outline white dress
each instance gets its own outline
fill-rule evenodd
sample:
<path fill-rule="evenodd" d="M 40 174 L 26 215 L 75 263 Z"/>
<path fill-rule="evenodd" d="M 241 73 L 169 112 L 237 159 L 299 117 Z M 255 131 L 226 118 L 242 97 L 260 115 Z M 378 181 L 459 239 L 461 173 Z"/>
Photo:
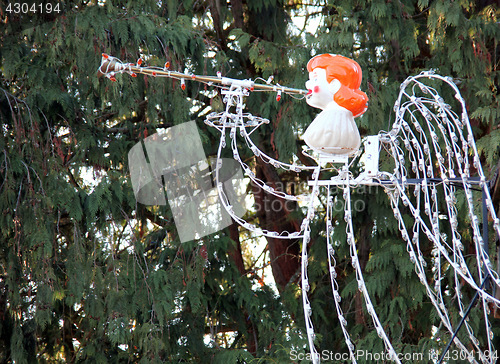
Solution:
<path fill-rule="evenodd" d="M 338 105 L 336 102 L 332 101 L 326 107 L 313 121 L 306 130 L 302 137 L 305 143 L 314 150 L 321 153 L 336 154 L 352 154 L 358 150 L 361 142 L 359 132 L 353 118 L 352 112 Z"/>

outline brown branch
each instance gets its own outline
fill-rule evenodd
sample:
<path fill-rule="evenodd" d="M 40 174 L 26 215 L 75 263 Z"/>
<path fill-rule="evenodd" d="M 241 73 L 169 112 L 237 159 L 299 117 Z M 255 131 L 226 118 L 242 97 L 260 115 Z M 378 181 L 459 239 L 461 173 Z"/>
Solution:
<path fill-rule="evenodd" d="M 231 6 L 231 10 L 233 15 L 234 22 L 234 26 L 237 28 L 243 29 L 244 27 L 243 9 L 243 5 L 241 0 L 231 0 L 230 2 Z"/>
<path fill-rule="evenodd" d="M 67 170 L 69 177 L 69 179 L 72 185 L 80 191 L 82 191 L 82 189 L 77 182 L 74 176 L 69 168 Z"/>
<path fill-rule="evenodd" d="M 300 147 L 305 144 L 304 143 L 297 140 L 297 147 L 298 151 L 297 156 L 300 161 L 306 166 L 316 166 L 317 164 L 314 160 L 305 155 L 301 152 L 302 148 Z"/>
<path fill-rule="evenodd" d="M 114 133 L 132 132 L 138 130 L 142 130 L 145 128 L 149 129 L 164 128 L 169 128 L 173 126 L 173 124 L 167 123 L 161 123 L 153 126 L 149 125 L 141 125 L 133 128 L 127 127 L 113 127 L 107 128 L 104 130 L 105 132 Z"/>
<path fill-rule="evenodd" d="M 212 16 L 213 21 L 218 43 L 223 51 L 227 51 L 227 47 L 226 36 L 224 31 L 222 27 L 222 21 L 220 17 L 220 0 L 210 0 L 209 5 L 210 12 Z"/>
<path fill-rule="evenodd" d="M 218 324 L 216 329 L 217 333 L 218 333 L 239 332 L 239 328 L 237 324 L 227 324 L 223 325 L 220 326 Z M 211 330 L 210 326 L 206 326 L 205 329 L 205 333 L 206 335 L 210 335 L 212 333 Z"/>
<path fill-rule="evenodd" d="M 239 236 L 238 225 L 235 221 L 228 227 L 229 231 L 230 237 L 235 243 L 235 246 L 229 249 L 228 256 L 232 259 L 241 275 L 246 274 L 246 271 L 243 260 L 242 255 L 241 245 Z"/>

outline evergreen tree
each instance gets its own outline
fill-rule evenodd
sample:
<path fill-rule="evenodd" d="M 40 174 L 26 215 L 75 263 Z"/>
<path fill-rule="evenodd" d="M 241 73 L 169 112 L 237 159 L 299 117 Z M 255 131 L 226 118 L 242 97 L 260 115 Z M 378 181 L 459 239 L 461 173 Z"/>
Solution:
<path fill-rule="evenodd" d="M 273 77 L 280 84 L 302 89 L 307 76 L 306 63 L 313 54 L 336 53 L 356 59 L 364 71 L 362 88 L 370 97 L 370 108 L 359 121 L 362 137 L 390 127 L 391 111 L 401 83 L 406 77 L 431 68 L 458 81 L 467 103 L 486 170 L 493 174 L 499 151 L 499 85 L 498 6 L 495 1 L 359 1 L 211 0 L 73 1 L 52 2 L 51 7 L 27 0 L 28 11 L 17 10 L 13 2 L 0 3 L 0 121 L 0 362 L 9 362 L 264 362 L 289 362 L 291 350 L 308 353 L 300 296 L 300 242 L 268 238 L 263 260 L 252 248 L 256 239 L 235 225 L 201 239 L 181 244 L 169 206 L 144 206 L 136 202 L 129 177 L 128 150 L 158 129 L 196 120 L 207 156 L 215 156 L 219 135 L 202 123 L 207 114 L 220 108 L 220 97 L 191 81 L 183 91 L 176 81 L 157 78 L 118 76 L 116 83 L 96 76 L 102 52 L 131 62 L 142 57 L 147 64 L 161 66 L 168 61 L 172 70 L 240 78 Z M 437 319 L 408 258 L 386 195 L 380 189 L 358 189 L 354 198 L 364 204 L 353 217 L 361 263 L 383 323 L 398 352 L 423 352 L 438 345 L 432 338 Z M 288 162 L 296 155 L 305 164 L 314 163 L 303 156 L 297 135 L 314 117 L 314 112 L 303 102 L 284 96 L 279 103 L 271 93 L 251 93 L 246 105 L 249 112 L 272 120 L 255 133 L 255 142 L 273 157 Z M 315 221 L 310 248 L 310 293 L 319 350 L 347 351 L 335 312 L 326 264 L 323 211 L 319 210 Z M 375 352 L 383 351 L 356 286 L 339 209 L 335 234 L 338 242 L 337 274 L 350 331 L 357 347 Z M 282 201 L 250 188 L 260 208 L 246 217 L 271 230 L 297 231 L 304 212 L 297 206 L 290 210 Z M 242 148 L 257 176 L 271 185 L 303 189 L 306 176 L 278 170 L 253 158 Z M 270 265 L 275 287 L 262 279 L 265 267 Z M 299 30 L 291 20 L 301 18 L 310 26 Z M 480 327 L 480 315 L 470 317 L 473 327 Z M 309 29 L 315 22 L 319 24 L 315 34 Z"/>

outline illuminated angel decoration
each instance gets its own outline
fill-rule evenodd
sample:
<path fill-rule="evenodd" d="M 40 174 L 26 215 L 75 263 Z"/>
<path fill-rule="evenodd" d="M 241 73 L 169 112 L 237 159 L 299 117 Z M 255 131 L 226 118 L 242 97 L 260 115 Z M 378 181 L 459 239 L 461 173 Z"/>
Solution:
<path fill-rule="evenodd" d="M 333 225 L 332 221 L 333 189 L 341 189 L 345 208 L 346 236 L 359 290 L 363 295 L 367 311 L 372 320 L 374 329 L 384 344 L 388 360 L 401 364 L 402 359 L 396 352 L 372 302 L 359 261 L 352 218 L 351 188 L 361 185 L 380 186 L 387 194 L 410 260 L 439 318 L 440 335 L 448 334 L 449 346 L 441 351 L 441 363 L 451 343 L 457 347 L 466 362 L 495 363 L 492 331 L 489 319 L 490 307 L 500 307 L 500 299 L 492 293 L 500 288 L 500 277 L 493 267 L 488 250 L 488 218 L 492 221 L 493 230 L 500 239 L 500 221 L 496 215 L 485 176 L 483 172 L 464 101 L 452 79 L 429 72 L 410 77 L 403 83 L 394 107 L 396 118 L 391 130 L 365 137 L 363 164 L 366 169 L 355 177 L 347 158 L 358 158 L 361 141 L 354 119 L 366 110 L 367 96 L 360 90 L 361 70 L 356 62 L 345 57 L 327 54 L 314 57 L 308 64 L 309 80 L 306 84 L 309 91 L 222 77 L 187 75 L 165 69 L 124 63 L 111 56 L 104 55 L 99 72 L 114 81 L 116 73 L 143 74 L 152 76 L 194 80 L 221 88 L 226 108 L 223 112 L 209 114 L 204 123 L 217 129 L 221 134 L 215 171 L 215 181 L 221 203 L 232 218 L 245 228 L 261 235 L 278 239 L 302 239 L 301 270 L 302 302 L 310 351 L 314 364 L 321 360 L 316 349 L 312 310 L 308 297 L 310 286 L 307 272 L 309 243 L 311 236 L 310 224 L 316 215 L 315 197 L 321 188 L 327 188 L 326 228 L 328 268 L 336 311 L 352 363 L 356 363 L 355 349 L 341 305 L 342 299 L 336 277 L 335 249 L 332 239 Z M 305 95 L 307 104 L 323 110 L 304 133 L 303 138 L 309 146 L 320 154 L 315 167 L 285 163 L 270 157 L 256 146 L 250 136 L 257 128 L 270 121 L 244 112 L 244 98 L 253 90 L 276 92 L 281 99 L 281 93 Z M 298 232 L 267 231 L 247 222 L 236 213 L 220 175 L 227 134 L 234 159 L 241 165 L 246 176 L 266 192 L 286 200 L 303 202 L 308 209 Z M 299 197 L 275 189 L 256 177 L 253 171 L 239 156 L 238 138 L 263 162 L 292 172 L 311 171 L 310 192 Z M 469 229 L 472 240 L 466 252 L 474 251 L 474 260 L 466 256 L 463 239 L 458 230 L 457 194 L 462 196 L 470 224 Z M 483 315 L 484 342 L 479 341 L 471 324 L 465 319 L 476 302 Z M 318 180 L 321 173 L 330 157 L 330 163 L 341 163 L 337 176 L 328 180 Z M 439 84 L 453 93 L 458 103 L 454 110 L 430 84 Z M 462 319 L 458 323 L 452 319 L 442 293 L 455 295 L 454 303 Z M 392 160 L 394 169 L 380 172 L 378 161 L 380 152 Z M 432 257 L 425 256 L 420 243 L 424 239 L 433 246 Z M 478 207 L 473 196 L 475 190 L 481 192 L 483 204 Z M 475 292 L 475 297 L 467 299 L 463 293 L 465 286 Z M 402 208 L 413 216 L 413 222 L 403 219 Z M 466 335 L 456 336 L 462 326 Z"/>

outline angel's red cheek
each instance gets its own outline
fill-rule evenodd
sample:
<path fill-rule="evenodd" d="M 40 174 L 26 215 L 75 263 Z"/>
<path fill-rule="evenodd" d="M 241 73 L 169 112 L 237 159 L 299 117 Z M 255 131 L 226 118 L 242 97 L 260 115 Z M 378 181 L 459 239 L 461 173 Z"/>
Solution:
<path fill-rule="evenodd" d="M 315 86 L 313 89 L 314 93 L 318 93 L 320 91 L 320 87 L 319 86 Z"/>

